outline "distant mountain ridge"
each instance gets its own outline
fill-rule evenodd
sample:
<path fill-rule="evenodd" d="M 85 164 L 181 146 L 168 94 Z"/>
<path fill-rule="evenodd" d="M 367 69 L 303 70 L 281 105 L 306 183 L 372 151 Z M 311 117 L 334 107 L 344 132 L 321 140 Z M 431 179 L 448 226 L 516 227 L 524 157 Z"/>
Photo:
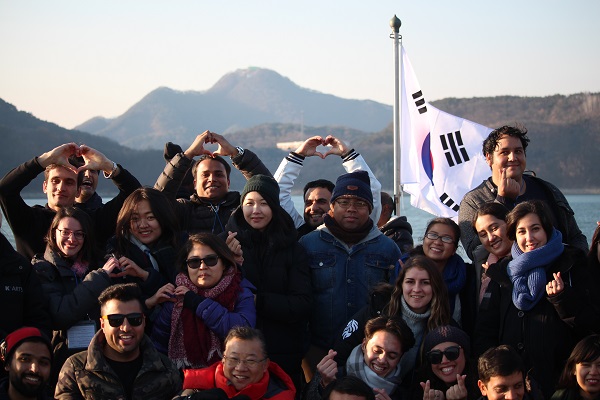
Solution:
<path fill-rule="evenodd" d="M 166 141 L 190 143 L 196 135 L 206 129 L 222 133 L 229 133 L 267 123 L 292 123 L 313 126 L 337 125 L 372 132 L 385 128 L 391 119 L 392 107 L 369 100 L 357 100 L 343 99 L 298 86 L 290 80 L 271 70 L 258 68 L 237 70 L 222 77 L 213 87 L 206 91 L 177 91 L 163 87 L 152 91 L 122 115 L 113 119 L 94 118 L 76 127 L 76 129 L 112 139 L 123 145 L 138 148 L 161 148 Z"/>

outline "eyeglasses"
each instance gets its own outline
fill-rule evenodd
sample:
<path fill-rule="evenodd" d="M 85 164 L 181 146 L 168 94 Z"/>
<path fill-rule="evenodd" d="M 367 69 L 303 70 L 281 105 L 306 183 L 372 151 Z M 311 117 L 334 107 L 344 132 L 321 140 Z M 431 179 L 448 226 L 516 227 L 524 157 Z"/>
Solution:
<path fill-rule="evenodd" d="M 72 236 L 77 240 L 82 240 L 86 237 L 84 232 L 79 230 L 77 231 L 72 231 L 68 229 L 62 229 L 62 230 L 57 228 L 56 231 L 58 231 L 61 237 L 64 238 L 68 238 Z"/>
<path fill-rule="evenodd" d="M 367 202 L 360 200 L 354 200 L 340 199 L 335 201 L 335 203 L 339 205 L 342 209 L 347 209 L 352 205 L 354 208 L 359 209 L 363 209 L 368 208 L 369 204 Z"/>
<path fill-rule="evenodd" d="M 211 255 L 209 255 L 203 258 L 197 257 L 192 257 L 186 260 L 186 263 L 188 267 L 192 269 L 196 269 L 200 268 L 202 261 L 208 267 L 214 267 L 218 262 L 219 256 L 215 254 Z"/>
<path fill-rule="evenodd" d="M 448 346 L 444 351 L 438 350 L 432 350 L 427 353 L 426 356 L 428 360 L 431 364 L 440 364 L 442 361 L 444 355 L 448 361 L 454 361 L 459 357 L 460 353 L 461 346 Z"/>
<path fill-rule="evenodd" d="M 130 325 L 136 327 L 141 325 L 143 321 L 143 317 L 144 317 L 142 313 L 131 313 L 126 315 L 122 314 L 117 314 L 103 315 L 101 318 L 107 320 L 111 327 L 120 327 L 124 322 L 126 317 Z"/>
<path fill-rule="evenodd" d="M 438 239 L 439 238 L 443 243 L 452 244 L 455 242 L 453 238 L 451 236 L 447 235 L 443 236 L 439 235 L 433 232 L 429 232 L 425 234 L 426 238 L 431 240 L 434 241 Z"/>
<path fill-rule="evenodd" d="M 223 356 L 223 360 L 224 360 L 226 365 L 231 368 L 234 368 L 241 364 L 251 369 L 255 367 L 259 364 L 268 359 L 264 358 L 260 360 L 244 360 L 233 357 Z"/>

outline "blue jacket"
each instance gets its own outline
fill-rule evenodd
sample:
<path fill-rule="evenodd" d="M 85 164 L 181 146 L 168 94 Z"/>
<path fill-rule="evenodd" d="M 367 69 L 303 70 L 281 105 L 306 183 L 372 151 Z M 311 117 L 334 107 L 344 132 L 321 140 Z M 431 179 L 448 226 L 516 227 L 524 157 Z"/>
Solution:
<path fill-rule="evenodd" d="M 229 312 L 226 308 L 214 300 L 207 298 L 200 302 L 195 312 L 196 316 L 204 321 L 206 327 L 213 331 L 219 338 L 224 339 L 231 328 L 235 326 L 247 325 L 253 327 L 256 325 L 256 310 L 253 292 L 255 288 L 248 280 L 244 279 L 240 283 L 242 290 L 238 297 L 233 311 Z M 168 348 L 169 338 L 171 334 L 171 316 L 174 303 L 168 302 L 163 305 L 160 313 L 154 323 L 151 336 L 152 341 L 158 351 L 164 354 L 168 354 Z"/>
<path fill-rule="evenodd" d="M 325 226 L 302 237 L 300 242 L 308 253 L 314 299 L 310 322 L 311 332 L 311 343 L 324 349 L 332 348 L 335 336 L 352 316 L 368 303 L 369 289 L 377 283 L 390 281 L 394 272 L 394 267 L 400 256 L 400 250 L 394 242 L 379 231 L 375 224 L 366 237 L 358 243 L 350 247 L 332 235 Z"/>

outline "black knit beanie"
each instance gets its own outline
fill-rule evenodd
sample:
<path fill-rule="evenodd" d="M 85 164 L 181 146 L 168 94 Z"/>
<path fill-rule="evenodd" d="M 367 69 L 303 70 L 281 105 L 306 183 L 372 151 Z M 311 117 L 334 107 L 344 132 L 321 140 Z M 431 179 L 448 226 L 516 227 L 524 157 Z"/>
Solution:
<path fill-rule="evenodd" d="M 429 332 L 424 339 L 423 349 L 424 355 L 434 347 L 441 343 L 448 342 L 453 342 L 461 346 L 464 350 L 466 355 L 470 354 L 470 340 L 467 334 L 459 328 L 451 326 L 441 326 Z"/>
<path fill-rule="evenodd" d="M 280 189 L 278 184 L 275 179 L 269 176 L 259 174 L 251 177 L 247 182 L 241 194 L 241 202 L 243 203 L 245 197 L 248 193 L 256 191 L 264 198 L 272 209 L 278 205 L 279 205 L 279 197 Z"/>

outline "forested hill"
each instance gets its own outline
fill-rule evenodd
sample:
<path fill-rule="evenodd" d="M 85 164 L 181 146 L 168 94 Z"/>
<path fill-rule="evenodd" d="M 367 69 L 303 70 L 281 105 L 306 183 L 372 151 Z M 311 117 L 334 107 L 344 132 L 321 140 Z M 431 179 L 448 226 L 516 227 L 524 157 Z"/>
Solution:
<path fill-rule="evenodd" d="M 531 141 L 527 156 L 528 169 L 534 170 L 540 177 L 550 180 L 562 189 L 600 191 L 600 168 L 596 160 L 600 151 L 600 94 L 577 94 L 569 96 L 557 96 L 529 98 L 523 97 L 500 97 L 461 99 L 445 99 L 432 103 L 437 107 L 451 114 L 463 117 L 490 127 L 518 123 L 528 128 Z M 103 152 L 110 158 L 128 168 L 144 185 L 153 185 L 165 162 L 161 150 L 134 150 L 109 139 L 74 130 L 68 130 L 50 122 L 42 121 L 10 104 L 0 100 L 0 175 L 4 174 L 19 164 L 60 144 L 72 141 L 87 144 Z M 392 188 L 392 131 L 391 124 L 380 132 L 368 132 L 341 126 L 301 127 L 297 124 L 271 123 L 246 128 L 227 135 L 231 143 L 251 149 L 257 153 L 273 173 L 287 152 L 274 148 L 277 142 L 302 140 L 310 136 L 333 134 L 346 140 L 362 154 L 381 181 L 384 188 Z M 334 180 L 343 170 L 338 157 L 329 157 L 325 160 L 309 158 L 295 187 L 300 189 L 306 181 L 320 177 Z M 244 180 L 240 173 L 234 172 L 231 177 L 233 189 L 241 190 Z M 31 192 L 41 194 L 41 181 L 26 188 Z M 102 188 L 112 189 L 110 183 L 102 182 Z M 181 143 L 184 148 L 190 143 Z"/>

